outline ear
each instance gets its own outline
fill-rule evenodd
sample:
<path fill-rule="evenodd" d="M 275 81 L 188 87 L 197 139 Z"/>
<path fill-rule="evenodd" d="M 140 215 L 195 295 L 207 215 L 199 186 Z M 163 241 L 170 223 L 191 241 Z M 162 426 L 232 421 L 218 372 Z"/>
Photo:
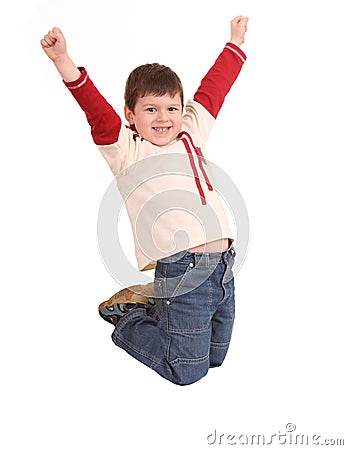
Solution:
<path fill-rule="evenodd" d="M 134 116 L 133 112 L 129 109 L 129 107 L 125 105 L 124 108 L 124 114 L 126 119 L 130 125 L 133 125 L 134 123 Z"/>

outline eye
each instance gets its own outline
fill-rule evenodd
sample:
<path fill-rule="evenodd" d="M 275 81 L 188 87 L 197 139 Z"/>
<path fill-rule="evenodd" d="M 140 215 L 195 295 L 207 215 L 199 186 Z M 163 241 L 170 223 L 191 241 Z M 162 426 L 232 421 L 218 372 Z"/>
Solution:
<path fill-rule="evenodd" d="M 155 108 L 153 107 L 149 107 L 145 110 L 151 113 L 155 112 Z"/>
<path fill-rule="evenodd" d="M 170 107 L 169 110 L 171 112 L 179 111 L 178 110 L 178 108 L 174 107 Z"/>

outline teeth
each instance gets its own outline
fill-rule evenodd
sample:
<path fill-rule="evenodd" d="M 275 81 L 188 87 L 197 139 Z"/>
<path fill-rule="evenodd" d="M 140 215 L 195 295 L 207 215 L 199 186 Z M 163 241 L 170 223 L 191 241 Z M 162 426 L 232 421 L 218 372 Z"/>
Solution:
<path fill-rule="evenodd" d="M 154 127 L 155 131 L 162 133 L 167 131 L 169 128 L 170 127 Z"/>

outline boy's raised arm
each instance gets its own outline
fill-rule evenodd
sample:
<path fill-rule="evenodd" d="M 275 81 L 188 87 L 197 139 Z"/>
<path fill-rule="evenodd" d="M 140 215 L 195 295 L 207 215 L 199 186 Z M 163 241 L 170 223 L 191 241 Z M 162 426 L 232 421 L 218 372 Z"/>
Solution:
<path fill-rule="evenodd" d="M 76 66 L 67 53 L 66 42 L 63 34 L 59 28 L 55 27 L 45 35 L 41 42 L 42 47 L 46 54 L 53 62 L 55 66 L 65 82 L 71 82 L 77 80 L 81 75 L 81 73 Z"/>
<path fill-rule="evenodd" d="M 231 38 L 211 68 L 203 79 L 194 97 L 195 100 L 206 108 L 215 119 L 220 110 L 226 96 L 237 77 L 247 57 L 240 48 L 244 41 L 245 32 L 247 31 L 247 24 L 249 19 L 239 16 L 231 20 Z"/>
<path fill-rule="evenodd" d="M 62 77 L 65 84 L 72 94 L 86 115 L 88 122 L 91 127 L 91 131 L 94 142 L 98 145 L 106 145 L 115 143 L 118 139 L 119 134 L 121 127 L 121 120 L 112 107 L 99 92 L 90 79 L 85 69 L 77 67 L 67 53 L 67 48 L 65 39 L 63 34 L 59 28 L 55 27 L 45 35 L 41 41 L 41 45 L 46 54 L 53 62 L 56 68 Z"/>

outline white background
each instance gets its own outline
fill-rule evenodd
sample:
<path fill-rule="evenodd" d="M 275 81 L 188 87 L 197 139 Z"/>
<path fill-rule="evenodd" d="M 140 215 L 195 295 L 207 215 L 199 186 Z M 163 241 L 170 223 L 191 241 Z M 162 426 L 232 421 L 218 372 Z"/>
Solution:
<path fill-rule="evenodd" d="M 216 429 L 221 434 L 283 433 L 288 422 L 296 423 L 298 433 L 319 434 L 328 438 L 348 437 L 346 425 L 347 253 L 347 132 L 347 32 L 344 1 L 286 1 L 266 0 L 201 2 L 197 0 L 166 2 L 156 0 L 42 1 L 13 2 L 1 15 L 1 108 L 2 140 L 0 173 L 1 193 L 1 407 L 2 411 L 0 443 L 2 449 L 182 449 L 199 450 L 210 447 L 206 437 Z M 237 317 L 230 351 L 222 368 L 211 370 L 205 378 L 188 388 L 172 385 L 113 345 L 110 336 L 113 328 L 99 318 L 96 306 L 119 289 L 101 262 L 96 241 L 96 219 L 101 199 L 113 176 L 93 144 L 85 119 L 42 50 L 39 41 L 52 26 L 59 25 L 67 37 L 69 53 L 78 65 L 84 65 L 105 97 L 122 113 L 124 83 L 131 69 L 146 62 L 159 62 L 170 66 L 181 76 L 187 98 L 192 96 L 199 82 L 229 38 L 229 20 L 237 14 L 249 15 L 250 21 L 244 50 L 249 57 L 221 112 L 207 149 L 213 162 L 229 173 L 246 201 L 251 225 L 249 256 L 236 278 Z M 134 251 L 132 241 L 125 236 L 130 254 Z"/>

